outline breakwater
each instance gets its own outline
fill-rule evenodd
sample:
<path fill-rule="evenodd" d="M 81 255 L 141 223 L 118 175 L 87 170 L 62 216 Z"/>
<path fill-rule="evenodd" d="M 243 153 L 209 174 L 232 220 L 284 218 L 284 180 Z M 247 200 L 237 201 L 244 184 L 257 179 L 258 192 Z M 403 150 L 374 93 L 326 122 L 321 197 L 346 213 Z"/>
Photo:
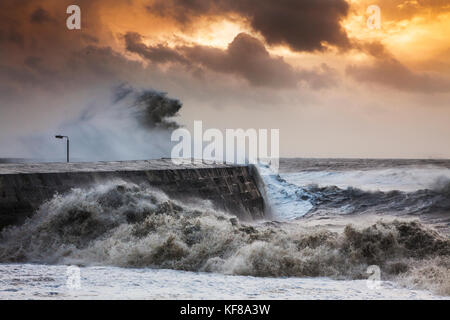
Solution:
<path fill-rule="evenodd" d="M 42 203 L 52 198 L 56 193 L 63 194 L 74 188 L 90 187 L 96 184 L 117 179 L 138 184 L 148 184 L 163 191 L 172 197 L 183 200 L 196 199 L 210 200 L 218 209 L 226 211 L 244 220 L 260 219 L 264 217 L 264 202 L 255 180 L 252 167 L 246 166 L 219 164 L 214 164 L 198 161 L 182 164 L 175 164 L 169 159 L 109 162 L 81 163 L 35 163 L 13 164 L 0 164 L 0 230 L 6 226 L 19 224 L 32 215 Z"/>

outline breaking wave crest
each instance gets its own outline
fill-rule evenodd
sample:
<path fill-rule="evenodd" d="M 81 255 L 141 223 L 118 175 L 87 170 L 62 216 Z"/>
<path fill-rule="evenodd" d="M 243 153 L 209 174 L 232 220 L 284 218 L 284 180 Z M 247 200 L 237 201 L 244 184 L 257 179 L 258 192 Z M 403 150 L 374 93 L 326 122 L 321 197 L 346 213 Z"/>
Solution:
<path fill-rule="evenodd" d="M 356 188 L 351 187 L 344 189 L 339 188 L 335 186 L 321 187 L 314 185 L 309 186 L 304 189 L 311 195 L 310 200 L 314 207 L 310 212 L 325 211 L 332 209 L 338 210 L 344 213 L 363 213 L 368 211 L 381 213 L 388 212 L 396 212 L 406 214 L 410 214 L 443 213 L 450 212 L 450 182 L 447 178 L 446 181 L 436 181 L 435 188 L 419 190 L 414 192 L 406 192 L 395 190 L 386 192 L 380 191 L 366 191 Z"/>
<path fill-rule="evenodd" d="M 340 279 L 362 279 L 367 277 L 366 270 L 369 265 L 379 265 L 384 279 L 395 279 L 409 286 L 432 289 L 442 294 L 450 295 L 450 240 L 417 222 L 379 222 L 361 229 L 348 225 L 342 233 L 329 231 L 321 228 L 305 229 L 298 222 L 286 223 L 268 222 L 242 223 L 232 216 L 213 210 L 211 205 L 190 205 L 170 199 L 163 193 L 148 186 L 134 184 L 121 181 L 116 181 L 88 189 L 75 189 L 65 195 L 58 195 L 43 205 L 36 214 L 22 225 L 4 230 L 0 237 L 0 262 L 26 262 L 56 264 L 111 265 L 123 267 L 146 267 L 268 277 L 292 276 L 309 277 L 330 277 Z M 422 272 L 428 272 L 425 278 Z"/>
<path fill-rule="evenodd" d="M 271 172 L 267 166 L 261 165 L 258 168 L 261 172 L 273 210 L 276 217 L 283 220 L 290 220 L 319 213 L 334 214 L 388 213 L 416 214 L 437 213 L 450 213 L 450 178 L 442 176 L 435 179 L 428 188 L 409 192 L 399 190 L 383 191 L 372 191 L 350 186 L 345 188 L 334 185 L 323 185 L 311 184 L 301 185 L 289 182 L 296 179 L 286 179 L 281 175 Z"/>

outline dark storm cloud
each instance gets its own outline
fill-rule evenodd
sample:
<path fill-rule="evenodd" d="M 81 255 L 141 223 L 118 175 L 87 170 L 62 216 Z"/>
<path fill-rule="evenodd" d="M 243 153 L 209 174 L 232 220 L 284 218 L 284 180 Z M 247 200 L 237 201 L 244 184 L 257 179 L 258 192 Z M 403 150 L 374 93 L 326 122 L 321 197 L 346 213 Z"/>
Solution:
<path fill-rule="evenodd" d="M 99 39 L 96 37 L 92 35 L 88 34 L 82 34 L 82 39 L 88 43 L 95 43 L 95 44 L 99 43 Z"/>
<path fill-rule="evenodd" d="M 50 128 L 63 119 L 73 119 L 80 112 L 84 120 L 83 111 L 98 108 L 97 104 L 106 107 L 100 111 L 107 115 L 111 111 L 107 108 L 115 103 L 106 98 L 118 83 L 128 82 L 140 87 L 152 87 L 141 79 L 148 78 L 148 71 L 141 63 L 128 59 L 118 51 L 109 46 L 110 35 L 99 26 L 99 6 L 103 1 L 83 0 L 75 2 L 81 6 L 86 27 L 79 31 L 68 30 L 65 23 L 67 6 L 74 3 L 69 0 L 24 0 L 19 4 L 17 0 L 1 0 L 0 5 L 0 126 L 2 130 L 0 146 L 4 146 L 8 142 L 6 138 L 7 134 L 18 136 L 21 127 L 27 129 L 35 125 Z M 137 118 L 135 129 L 139 132 L 151 132 L 153 128 L 166 132 L 177 125 L 170 119 L 181 107 L 181 103 L 157 91 L 135 92 L 136 97 L 127 103 L 127 107 L 134 103 L 132 116 L 124 110 L 125 117 Z M 78 121 L 74 126 L 75 133 L 77 124 L 81 126 L 87 121 Z"/>
<path fill-rule="evenodd" d="M 24 45 L 24 40 L 25 38 L 23 34 L 11 28 L 9 30 L 6 28 L 2 30 L 0 30 L 0 44 L 7 45 L 13 45 L 17 46 L 21 49 Z"/>
<path fill-rule="evenodd" d="M 62 132 L 72 138 L 76 147 L 72 150 L 74 158 L 82 160 L 102 160 L 143 159 L 170 155 L 170 130 L 178 125 L 172 119 L 181 107 L 181 103 L 153 89 L 136 92 L 127 100 L 111 101 L 111 89 L 119 83 L 128 82 L 139 88 L 166 87 L 159 82 L 150 80 L 150 72 L 159 72 L 154 69 L 148 70 L 139 62 L 128 59 L 117 49 L 110 46 L 113 36 L 102 20 L 100 10 L 115 3 L 111 1 L 83 0 L 76 1 L 66 0 L 0 0 L 0 148 L 2 155 L 20 154 L 29 157 L 55 159 L 59 157 L 53 136 L 54 132 Z M 68 30 L 66 26 L 66 7 L 74 3 L 80 5 L 82 12 L 82 30 Z"/>
<path fill-rule="evenodd" d="M 425 73 L 414 72 L 397 60 L 393 58 L 377 59 L 372 66 L 360 66 L 352 65 L 347 67 L 346 74 L 356 80 L 362 82 L 372 83 L 400 90 L 406 91 L 430 93 L 443 92 L 450 92 L 450 80 L 437 76 Z"/>
<path fill-rule="evenodd" d="M 160 44 L 153 46 L 148 46 L 143 43 L 141 35 L 134 33 L 127 33 L 125 36 L 126 47 L 128 51 L 135 53 L 155 64 L 164 63 L 179 63 L 187 67 L 192 70 L 198 70 L 198 68 L 203 68 L 216 72 L 234 74 L 245 79 L 251 84 L 255 86 L 263 86 L 279 88 L 288 87 L 295 87 L 298 81 L 304 80 L 308 82 L 309 80 L 314 81 L 314 88 L 321 88 L 329 86 L 331 82 L 320 78 L 324 77 L 329 69 L 323 67 L 320 74 L 312 70 L 306 71 L 295 70 L 292 66 L 285 62 L 283 58 L 271 56 L 261 41 L 247 34 L 243 33 L 238 34 L 225 50 L 213 47 L 197 45 L 189 46 L 178 46 L 173 48 Z"/>
<path fill-rule="evenodd" d="M 0 39 L 6 40 L 10 43 L 2 43 L 10 47 L 4 49 L 12 49 L 11 44 L 15 43 L 20 45 L 24 51 L 28 51 L 27 54 L 40 52 L 47 55 L 55 55 L 61 51 L 69 51 L 74 48 L 79 47 L 83 42 L 83 38 L 93 40 L 102 27 L 100 18 L 101 6 L 106 2 L 97 0 L 79 0 L 75 1 L 67 0 L 0 0 L 0 28 L 1 32 Z M 83 32 L 74 32 L 66 28 L 66 20 L 68 16 L 66 12 L 67 7 L 73 4 L 78 4 L 82 9 L 82 18 L 85 23 Z M 85 36 L 89 34 L 92 36 Z"/>
<path fill-rule="evenodd" d="M 187 1 L 167 0 L 156 0 L 146 8 L 153 14 L 172 17 L 182 24 L 187 24 L 191 23 L 200 16 L 210 16 L 238 14 L 245 19 L 252 28 L 263 36 L 268 44 L 275 45 L 286 45 L 296 51 L 311 51 L 324 49 L 324 42 L 342 48 L 348 48 L 350 43 L 346 33 L 340 25 L 340 21 L 347 16 L 349 9 L 348 3 L 344 0 L 281 0 L 277 1 L 271 0 L 191 0 Z"/>
<path fill-rule="evenodd" d="M 191 61 L 216 72 L 229 73 L 233 73 L 244 78 L 250 83 L 257 86 L 286 87 L 291 87 L 295 86 L 296 80 L 295 70 L 280 57 L 272 57 L 266 49 L 263 43 L 257 39 L 245 33 L 241 33 L 229 44 L 226 50 L 217 49 L 203 46 L 183 47 L 180 49 L 188 58 Z"/>
<path fill-rule="evenodd" d="M 189 63 L 182 55 L 175 50 L 161 44 L 157 46 L 153 47 L 146 46 L 142 41 L 142 36 L 137 33 L 130 32 L 125 35 L 126 50 L 136 53 L 149 60 L 155 63 L 175 62 Z"/>
<path fill-rule="evenodd" d="M 31 22 L 40 24 L 41 23 L 50 22 L 54 21 L 49 12 L 41 7 L 39 7 L 33 11 L 30 17 Z"/>

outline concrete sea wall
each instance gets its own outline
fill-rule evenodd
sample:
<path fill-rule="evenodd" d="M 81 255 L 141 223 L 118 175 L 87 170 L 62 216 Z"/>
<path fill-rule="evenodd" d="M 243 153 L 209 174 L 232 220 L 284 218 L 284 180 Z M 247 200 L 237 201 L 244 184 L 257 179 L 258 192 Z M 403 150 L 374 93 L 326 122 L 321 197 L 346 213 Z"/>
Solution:
<path fill-rule="evenodd" d="M 82 163 L 6 164 L 0 164 L 0 230 L 6 226 L 19 224 L 32 215 L 43 202 L 52 198 L 55 193 L 63 194 L 75 187 L 87 187 L 100 183 L 118 179 L 138 184 L 147 183 L 165 192 L 171 197 L 181 199 L 197 198 L 211 200 L 218 209 L 224 210 L 245 220 L 264 218 L 264 201 L 259 191 L 251 169 L 247 166 L 242 166 L 209 164 L 198 162 L 179 165 L 174 165 L 170 159 L 160 160 L 115 162 Z"/>

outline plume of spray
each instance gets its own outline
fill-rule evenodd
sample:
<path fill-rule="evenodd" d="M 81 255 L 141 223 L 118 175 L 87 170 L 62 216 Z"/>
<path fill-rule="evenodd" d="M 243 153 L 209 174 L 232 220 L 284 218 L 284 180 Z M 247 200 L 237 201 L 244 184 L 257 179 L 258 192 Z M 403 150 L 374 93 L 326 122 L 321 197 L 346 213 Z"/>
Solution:
<path fill-rule="evenodd" d="M 22 138 L 22 142 L 30 151 L 33 158 L 53 161 L 62 160 L 64 146 L 53 139 L 54 133 L 62 133 L 69 136 L 71 140 L 71 158 L 75 161 L 128 160 L 147 159 L 165 157 L 169 157 L 172 144 L 170 137 L 172 131 L 180 126 L 172 119 L 177 116 L 183 104 L 178 100 L 168 97 L 166 93 L 150 89 L 136 89 L 126 84 L 121 84 L 114 87 L 107 97 L 98 97 L 78 114 L 75 118 L 67 120 L 50 131 Z"/>

